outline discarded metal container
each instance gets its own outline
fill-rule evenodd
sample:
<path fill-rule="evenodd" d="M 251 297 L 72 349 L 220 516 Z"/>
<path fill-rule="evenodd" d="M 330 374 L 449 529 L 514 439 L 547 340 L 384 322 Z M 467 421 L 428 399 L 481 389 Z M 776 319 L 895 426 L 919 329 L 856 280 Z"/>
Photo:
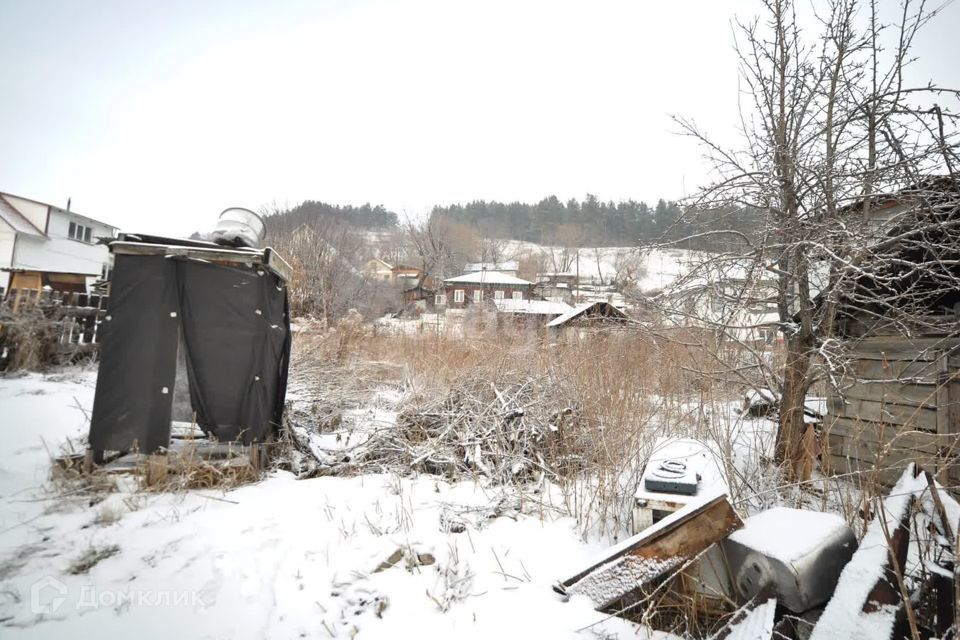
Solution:
<path fill-rule="evenodd" d="M 662 438 L 657 442 L 644 470 L 643 480 L 635 495 L 633 515 L 633 532 L 637 534 L 706 494 L 727 491 L 727 485 L 723 478 L 720 465 L 714 455 L 704 443 L 692 439 Z"/>
<path fill-rule="evenodd" d="M 220 214 L 220 218 L 213 232 L 213 240 L 218 244 L 236 247 L 243 247 L 258 248 L 265 235 L 266 229 L 264 221 L 259 215 L 245 208 L 233 207 L 225 210 Z"/>
<path fill-rule="evenodd" d="M 737 597 L 743 602 L 749 601 L 767 588 L 776 595 L 778 602 L 792 612 L 801 613 L 830 600 L 841 572 L 856 551 L 857 543 L 853 533 L 841 517 L 833 514 L 777 507 L 747 518 L 744 528 L 733 533 L 721 543 L 730 568 Z"/>
<path fill-rule="evenodd" d="M 699 480 L 699 474 L 688 466 L 687 462 L 681 458 L 667 459 L 652 465 L 648 465 L 644 475 L 644 486 L 649 491 L 677 493 L 687 495 L 692 495 L 696 493 Z"/>

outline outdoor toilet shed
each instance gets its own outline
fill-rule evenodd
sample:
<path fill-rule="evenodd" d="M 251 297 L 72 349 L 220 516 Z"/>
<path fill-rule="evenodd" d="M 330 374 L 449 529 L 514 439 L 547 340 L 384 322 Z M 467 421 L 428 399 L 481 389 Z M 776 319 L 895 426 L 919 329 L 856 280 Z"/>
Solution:
<path fill-rule="evenodd" d="M 291 339 L 286 285 L 291 268 L 272 249 L 234 248 L 207 242 L 125 234 L 109 246 L 115 258 L 110 301 L 102 328 L 101 356 L 88 442 L 95 462 L 102 463 L 105 451 L 155 454 L 169 448 L 173 421 L 194 424 L 218 441 L 251 444 L 269 440 L 280 425 L 284 404 Z"/>

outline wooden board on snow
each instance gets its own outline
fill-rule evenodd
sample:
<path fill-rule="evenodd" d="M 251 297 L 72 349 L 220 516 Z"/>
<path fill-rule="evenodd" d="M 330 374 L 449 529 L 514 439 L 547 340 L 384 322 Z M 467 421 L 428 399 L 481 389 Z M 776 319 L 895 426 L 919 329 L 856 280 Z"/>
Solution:
<path fill-rule="evenodd" d="M 586 569 L 559 583 L 555 589 L 562 594 L 584 594 L 591 598 L 599 610 L 615 608 L 619 603 L 628 602 L 646 587 L 696 557 L 710 546 L 742 527 L 743 523 L 729 502 L 725 493 L 704 496 L 636 535 L 609 549 Z"/>

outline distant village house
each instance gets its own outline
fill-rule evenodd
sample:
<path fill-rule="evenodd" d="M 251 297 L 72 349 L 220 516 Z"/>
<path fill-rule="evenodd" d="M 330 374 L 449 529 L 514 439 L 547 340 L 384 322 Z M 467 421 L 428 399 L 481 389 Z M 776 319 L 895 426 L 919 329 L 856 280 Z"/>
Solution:
<path fill-rule="evenodd" d="M 534 283 L 503 272 L 493 271 L 477 271 L 452 278 L 443 281 L 443 291 L 436 294 L 435 305 L 450 308 L 463 308 L 471 304 L 478 304 L 488 300 L 494 301 L 503 299 L 522 300 L 531 300 Z"/>
<path fill-rule="evenodd" d="M 12 194 L 0 192 L 0 291 L 6 292 L 12 289 L 39 290 L 45 288 L 65 292 L 86 293 L 95 282 L 108 280 L 111 274 L 112 260 L 108 247 L 98 241 L 115 238 L 117 231 L 116 227 L 72 211 L 55 206 Z"/>

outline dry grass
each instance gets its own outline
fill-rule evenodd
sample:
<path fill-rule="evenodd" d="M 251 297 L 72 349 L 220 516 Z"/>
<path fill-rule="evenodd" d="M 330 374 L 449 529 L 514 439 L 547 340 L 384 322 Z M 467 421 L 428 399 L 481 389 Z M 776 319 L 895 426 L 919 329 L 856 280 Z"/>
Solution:
<path fill-rule="evenodd" d="M 562 487 L 569 511 L 579 518 L 584 532 L 618 535 L 627 529 L 639 472 L 659 436 L 706 436 L 702 408 L 705 397 L 718 404 L 735 396 L 734 387 L 704 380 L 702 370 L 715 360 L 694 341 L 657 339 L 641 330 L 611 330 L 581 334 L 545 334 L 530 330 L 507 331 L 477 322 L 467 337 L 429 332 L 417 335 L 379 335 L 350 326 L 349 332 L 303 333 L 296 335 L 293 368 L 298 395 L 312 404 L 312 428 L 334 424 L 341 409 L 361 406 L 373 390 L 384 385 L 406 390 L 398 427 L 381 449 L 391 454 L 387 465 L 379 458 L 380 468 L 418 470 L 461 478 L 473 473 L 498 481 L 534 484 L 545 478 Z"/>
<path fill-rule="evenodd" d="M 116 545 L 111 545 L 102 547 L 92 546 L 89 548 L 69 566 L 67 572 L 72 575 L 80 575 L 86 573 L 100 562 L 119 553 L 121 549 Z"/>

